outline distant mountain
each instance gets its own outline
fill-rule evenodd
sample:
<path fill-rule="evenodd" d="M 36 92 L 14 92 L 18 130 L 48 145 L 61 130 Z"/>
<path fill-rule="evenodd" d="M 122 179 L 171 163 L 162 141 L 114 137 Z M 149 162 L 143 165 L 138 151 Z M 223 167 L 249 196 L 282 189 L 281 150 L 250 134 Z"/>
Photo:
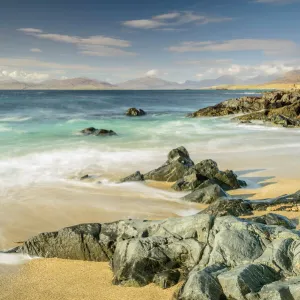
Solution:
<path fill-rule="evenodd" d="M 282 76 L 272 81 L 271 83 L 289 84 L 299 84 L 300 82 L 300 70 L 296 70 L 285 73 L 283 76 Z"/>
<path fill-rule="evenodd" d="M 156 77 L 148 76 L 131 80 L 121 83 L 120 83 L 116 86 L 121 89 L 126 89 L 126 90 L 130 89 L 137 90 L 149 90 L 153 89 L 157 90 L 168 89 L 182 89 L 182 87 L 179 83 L 167 81 Z"/>
<path fill-rule="evenodd" d="M 1 77 L 0 75 L 0 90 L 22 90 L 28 88 L 29 85 L 23 82 L 20 82 L 8 76 L 6 76 L 2 75 Z"/>
<path fill-rule="evenodd" d="M 260 75 L 244 80 L 244 84 L 249 85 L 255 85 L 264 84 L 274 80 L 279 77 L 277 76 L 279 75 Z"/>
<path fill-rule="evenodd" d="M 115 87 L 109 83 L 95 80 L 87 78 L 83 78 L 79 77 L 79 78 L 64 79 L 60 80 L 57 79 L 47 80 L 33 86 L 34 89 L 56 90 L 89 90 L 111 89 Z"/>

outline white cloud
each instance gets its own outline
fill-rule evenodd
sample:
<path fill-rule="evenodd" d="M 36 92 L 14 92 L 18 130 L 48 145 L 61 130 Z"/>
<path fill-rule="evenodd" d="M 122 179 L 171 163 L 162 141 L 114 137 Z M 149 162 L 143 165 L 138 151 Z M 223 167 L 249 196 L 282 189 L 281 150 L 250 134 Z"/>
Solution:
<path fill-rule="evenodd" d="M 13 70 L 15 71 L 0 70 L 0 76 L 2 76 L 8 79 L 11 79 L 23 82 L 40 82 L 50 78 L 49 74 L 43 73 L 34 72 L 30 73 L 23 71 Z"/>
<path fill-rule="evenodd" d="M 148 71 L 144 74 L 147 76 L 152 77 L 158 76 L 159 72 L 157 69 L 153 69 Z"/>
<path fill-rule="evenodd" d="M 203 24 L 223 22 L 232 20 L 232 18 L 224 17 L 211 17 L 203 15 L 195 14 L 197 13 L 186 11 L 181 12 L 177 12 L 167 13 L 159 15 L 153 16 L 149 19 L 143 19 L 131 20 L 121 23 L 125 26 L 137 29 L 153 29 L 162 28 L 167 29 L 165 28 L 172 27 L 192 23 L 199 24 Z"/>
<path fill-rule="evenodd" d="M 216 41 L 206 41 L 194 42 L 196 41 L 184 42 L 177 46 L 173 46 L 169 47 L 169 51 L 182 53 L 187 52 L 202 52 L 207 51 L 219 52 L 242 51 L 263 51 L 265 54 L 272 55 L 280 53 L 295 52 L 299 51 L 299 46 L 294 42 L 289 40 L 273 39 L 236 39 L 234 40 L 230 40 L 218 42 Z"/>
<path fill-rule="evenodd" d="M 42 50 L 38 48 L 33 48 L 29 50 L 32 52 L 39 53 L 43 52 L 42 51 Z"/>
<path fill-rule="evenodd" d="M 118 48 L 126 48 L 131 46 L 131 43 L 129 41 L 100 35 L 95 36 L 83 37 L 67 35 L 58 34 L 54 33 L 44 33 L 41 29 L 27 28 L 20 28 L 19 31 L 23 32 L 28 35 L 41 39 L 52 40 L 50 41 L 72 44 L 79 48 L 85 48 L 85 51 L 79 51 L 79 53 L 86 55 L 91 55 L 100 56 L 99 53 L 102 53 L 101 56 L 132 56 L 132 52 L 125 51 Z M 101 47 L 101 51 L 96 51 L 91 48 L 96 46 Z M 103 48 L 107 47 L 107 49 Z"/>

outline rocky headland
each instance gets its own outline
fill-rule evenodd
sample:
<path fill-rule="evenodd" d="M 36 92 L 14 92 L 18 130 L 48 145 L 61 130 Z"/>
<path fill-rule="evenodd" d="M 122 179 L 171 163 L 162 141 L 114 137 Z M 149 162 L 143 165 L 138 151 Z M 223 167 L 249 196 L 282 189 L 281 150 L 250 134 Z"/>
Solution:
<path fill-rule="evenodd" d="M 244 123 L 255 121 L 259 121 L 285 127 L 300 127 L 300 90 L 291 90 L 289 91 L 276 91 L 263 93 L 262 96 L 245 96 L 240 98 L 227 100 L 216 105 L 200 109 L 197 111 L 188 115 L 188 117 L 201 117 L 224 116 L 238 114 L 243 114 L 239 116 L 237 116 L 232 120 L 240 121 Z"/>

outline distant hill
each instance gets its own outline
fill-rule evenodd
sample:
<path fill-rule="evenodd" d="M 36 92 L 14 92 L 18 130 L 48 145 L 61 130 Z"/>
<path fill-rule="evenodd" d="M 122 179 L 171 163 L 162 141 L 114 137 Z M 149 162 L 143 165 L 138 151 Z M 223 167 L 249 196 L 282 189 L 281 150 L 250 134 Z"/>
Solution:
<path fill-rule="evenodd" d="M 148 76 L 131 80 L 121 83 L 120 83 L 116 86 L 121 89 L 145 90 L 158 89 L 158 90 L 163 89 L 182 89 L 182 87 L 179 83 L 167 81 L 156 77 Z"/>
<path fill-rule="evenodd" d="M 20 90 L 27 89 L 29 85 L 23 82 L 20 82 L 8 76 L 2 76 L 4 75 L 0 76 L 0 90 Z"/>
<path fill-rule="evenodd" d="M 64 79 L 60 80 L 57 79 L 47 80 L 33 86 L 31 87 L 35 89 L 54 90 L 86 90 L 84 89 L 90 90 L 111 89 L 115 87 L 109 83 L 95 80 L 87 78 L 83 78 L 79 77 L 79 78 Z"/>
<path fill-rule="evenodd" d="M 300 70 L 295 70 L 286 73 L 282 76 L 272 81 L 271 83 L 291 84 L 300 84 Z"/>

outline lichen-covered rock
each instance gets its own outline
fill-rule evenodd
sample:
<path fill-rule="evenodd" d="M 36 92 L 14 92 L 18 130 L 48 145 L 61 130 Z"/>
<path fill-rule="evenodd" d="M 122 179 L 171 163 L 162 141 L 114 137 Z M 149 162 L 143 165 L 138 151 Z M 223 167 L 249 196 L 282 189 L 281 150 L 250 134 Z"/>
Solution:
<path fill-rule="evenodd" d="M 219 282 L 227 299 L 245 299 L 245 296 L 250 293 L 254 293 L 260 291 L 263 286 L 272 282 L 276 281 L 280 279 L 280 275 L 276 271 L 269 267 L 264 265 L 258 264 L 246 264 L 248 265 L 239 266 L 225 272 L 221 273 L 218 277 Z"/>
<path fill-rule="evenodd" d="M 144 181 L 144 175 L 139 172 L 141 171 L 136 171 L 136 172 L 124 178 L 120 179 L 119 183 L 127 182 L 140 181 Z"/>
<path fill-rule="evenodd" d="M 82 130 L 81 129 L 81 133 L 85 135 L 104 136 L 110 136 L 117 135 L 114 131 L 105 129 L 97 129 L 93 127 L 88 127 L 90 128 L 86 128 Z"/>
<path fill-rule="evenodd" d="M 178 148 L 174 149 L 168 154 L 168 160 L 160 167 L 145 174 L 144 175 L 145 180 L 149 179 L 152 180 L 161 181 L 174 182 L 178 180 L 183 177 L 186 172 L 190 167 L 194 165 L 193 161 L 191 159 L 187 150 L 183 146 Z"/>
<path fill-rule="evenodd" d="M 127 116 L 135 117 L 136 116 L 142 116 L 146 115 L 146 112 L 144 110 L 135 108 L 129 108 L 126 113 Z"/>
<path fill-rule="evenodd" d="M 179 282 L 181 275 L 180 271 L 177 269 L 174 270 L 170 269 L 171 270 L 166 270 L 156 274 L 154 277 L 153 282 L 157 285 L 164 289 L 171 287 L 175 285 Z"/>

